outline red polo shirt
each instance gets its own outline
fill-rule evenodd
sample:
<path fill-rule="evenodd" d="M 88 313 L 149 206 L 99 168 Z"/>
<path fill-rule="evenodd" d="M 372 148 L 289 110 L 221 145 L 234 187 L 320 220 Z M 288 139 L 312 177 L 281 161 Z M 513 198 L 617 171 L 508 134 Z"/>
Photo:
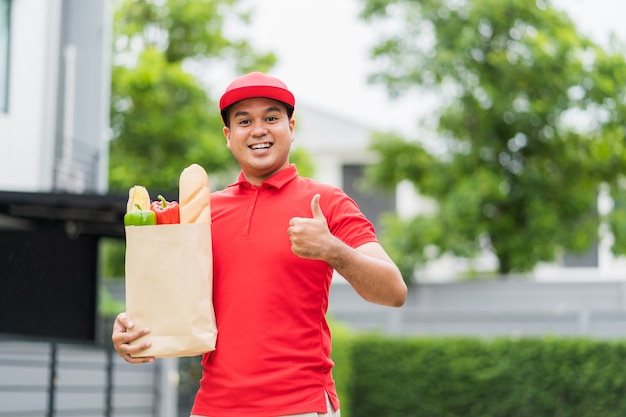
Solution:
<path fill-rule="evenodd" d="M 218 331 L 216 350 L 202 357 L 203 374 L 192 413 L 214 417 L 267 417 L 312 412 L 326 413 L 325 391 L 329 395 L 334 408 L 338 408 L 339 404 L 332 376 L 331 337 L 326 318 L 329 292 L 333 271 L 324 261 L 302 259 L 292 253 L 287 230 L 291 217 L 311 217 L 311 199 L 317 193 L 321 194 L 320 205 L 332 233 L 353 248 L 376 240 L 374 228 L 361 212 L 354 201 L 338 188 L 298 176 L 293 164 L 258 186 L 250 185 L 240 173 L 238 182 L 212 195 L 212 225 L 214 268 L 214 302 Z"/>

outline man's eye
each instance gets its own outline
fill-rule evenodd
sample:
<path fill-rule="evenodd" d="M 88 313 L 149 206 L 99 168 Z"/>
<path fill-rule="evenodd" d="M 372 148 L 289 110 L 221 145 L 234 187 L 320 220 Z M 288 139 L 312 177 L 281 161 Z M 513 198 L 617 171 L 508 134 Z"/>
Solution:
<path fill-rule="evenodd" d="M 271 122 L 276 121 L 277 119 L 277 117 L 275 116 L 268 116 L 266 119 L 266 121 Z"/>
<path fill-rule="evenodd" d="M 238 122 L 239 125 L 246 125 L 250 124 L 250 120 L 248 119 L 243 119 Z"/>

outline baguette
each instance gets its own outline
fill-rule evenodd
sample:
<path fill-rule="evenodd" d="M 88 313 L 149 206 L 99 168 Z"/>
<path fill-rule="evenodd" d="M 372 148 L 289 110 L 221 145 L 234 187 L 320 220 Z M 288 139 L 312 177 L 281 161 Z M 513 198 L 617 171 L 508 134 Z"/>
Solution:
<path fill-rule="evenodd" d="M 183 170 L 180 176 L 179 183 L 179 199 L 180 223 L 211 223 L 210 194 L 210 186 L 208 176 L 204 168 L 197 164 L 192 164 Z"/>

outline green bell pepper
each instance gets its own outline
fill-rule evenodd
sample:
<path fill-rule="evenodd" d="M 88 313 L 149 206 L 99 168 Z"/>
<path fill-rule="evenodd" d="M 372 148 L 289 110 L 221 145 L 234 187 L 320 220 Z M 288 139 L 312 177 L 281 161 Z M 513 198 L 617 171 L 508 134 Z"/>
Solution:
<path fill-rule="evenodd" d="M 142 210 L 140 206 L 136 204 L 137 210 L 135 210 L 128 212 L 124 215 L 124 226 L 135 226 L 152 225 L 156 225 L 157 223 L 156 213 L 151 210 Z"/>

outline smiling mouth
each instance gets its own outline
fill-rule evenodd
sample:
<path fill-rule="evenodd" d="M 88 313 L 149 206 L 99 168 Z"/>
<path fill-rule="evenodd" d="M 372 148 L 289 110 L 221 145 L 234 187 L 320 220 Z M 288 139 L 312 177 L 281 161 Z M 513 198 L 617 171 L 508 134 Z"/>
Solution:
<path fill-rule="evenodd" d="M 270 143 L 258 143 L 256 144 L 250 145 L 249 148 L 253 150 L 268 149 L 273 145 Z"/>

